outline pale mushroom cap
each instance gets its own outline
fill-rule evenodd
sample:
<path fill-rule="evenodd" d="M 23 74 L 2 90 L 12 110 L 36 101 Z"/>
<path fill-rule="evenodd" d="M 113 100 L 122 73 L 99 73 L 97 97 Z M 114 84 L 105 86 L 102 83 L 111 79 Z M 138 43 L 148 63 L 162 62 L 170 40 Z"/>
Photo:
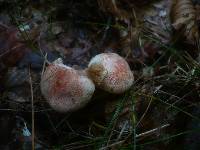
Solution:
<path fill-rule="evenodd" d="M 94 92 L 95 88 L 94 84 L 86 75 L 82 74 L 70 67 L 66 66 L 61 63 L 55 64 L 57 63 L 53 63 L 48 66 L 43 74 L 41 78 L 41 91 L 47 101 L 52 108 L 57 111 L 62 112 L 71 112 L 79 109 L 85 106 L 90 100 Z"/>
<path fill-rule="evenodd" d="M 125 59 L 115 53 L 103 53 L 98 55 L 97 55 L 93 58 L 91 60 L 88 66 L 88 72 L 93 81 L 95 82 L 96 86 L 102 89 L 111 93 L 114 93 L 119 94 L 124 92 L 129 89 L 132 85 L 134 80 L 134 77 L 132 71 L 131 71 L 129 66 Z"/>

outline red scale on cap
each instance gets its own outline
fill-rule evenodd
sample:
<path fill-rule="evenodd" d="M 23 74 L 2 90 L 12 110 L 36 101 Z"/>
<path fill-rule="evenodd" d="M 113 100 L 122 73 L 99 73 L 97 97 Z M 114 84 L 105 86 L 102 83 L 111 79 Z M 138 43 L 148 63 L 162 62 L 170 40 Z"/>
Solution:
<path fill-rule="evenodd" d="M 83 91 L 82 92 L 81 86 L 78 81 L 79 78 L 76 72 L 73 71 L 68 69 L 67 71 L 65 68 L 61 69 L 62 68 L 55 70 L 53 77 L 55 78 L 52 80 L 52 84 L 50 86 L 50 92 L 51 96 L 56 97 L 56 96 L 67 95 L 69 97 L 74 95 L 78 96 L 77 97 L 82 95 Z M 77 84 L 79 85 L 72 84 L 72 82 Z M 51 69 L 57 69 L 55 68 L 57 67 L 53 68 Z M 75 90 L 72 90 L 73 89 Z"/>

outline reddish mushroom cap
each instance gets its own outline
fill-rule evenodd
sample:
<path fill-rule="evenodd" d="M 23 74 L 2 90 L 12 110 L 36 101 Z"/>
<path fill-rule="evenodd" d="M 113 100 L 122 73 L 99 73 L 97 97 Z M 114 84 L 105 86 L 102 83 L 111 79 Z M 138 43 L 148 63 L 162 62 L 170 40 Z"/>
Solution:
<path fill-rule="evenodd" d="M 132 71 L 131 71 L 129 66 L 125 59 L 118 55 L 119 54 L 111 53 L 103 53 L 98 55 L 97 55 L 93 58 L 91 60 L 88 66 L 88 72 L 90 76 L 96 85 L 98 87 L 102 89 L 111 93 L 114 93 L 119 94 L 124 92 L 129 89 L 132 85 L 134 80 L 134 77 Z"/>
<path fill-rule="evenodd" d="M 70 67 L 64 65 L 60 62 L 59 61 L 55 61 L 55 63 L 49 65 L 46 69 L 41 78 L 41 91 L 47 101 L 51 107 L 57 111 L 62 112 L 71 112 L 81 108 L 87 104 L 91 98 L 94 92 L 95 88 L 94 84 L 93 83 L 85 74 L 81 73 Z"/>

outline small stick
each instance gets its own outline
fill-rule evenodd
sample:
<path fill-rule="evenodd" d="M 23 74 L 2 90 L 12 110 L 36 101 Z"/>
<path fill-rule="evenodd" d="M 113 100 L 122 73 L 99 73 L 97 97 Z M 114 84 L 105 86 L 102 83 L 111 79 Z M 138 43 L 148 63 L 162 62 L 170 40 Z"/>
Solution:
<path fill-rule="evenodd" d="M 159 127 L 153 129 L 142 133 L 137 135 L 136 134 L 136 138 L 143 137 L 143 136 L 147 136 L 147 135 L 155 133 L 157 131 L 167 127 L 171 125 L 170 124 L 166 124 L 164 125 L 163 125 Z M 128 137 L 124 140 L 119 141 L 111 144 L 104 147 L 100 148 L 100 150 L 105 150 L 111 147 L 113 147 L 124 143 L 129 136 L 126 136 Z"/>
<path fill-rule="evenodd" d="M 167 127 L 171 125 L 170 124 L 167 124 L 163 125 L 160 127 L 155 128 L 151 130 L 144 132 L 140 134 L 136 135 L 136 139 L 137 138 L 147 135 L 151 134 L 159 130 Z"/>
<path fill-rule="evenodd" d="M 29 68 L 29 78 L 31 93 L 31 100 L 32 114 L 32 150 L 35 150 L 35 138 L 34 140 L 35 136 L 34 131 L 35 131 L 34 126 L 34 107 L 33 94 L 33 90 L 32 81 L 30 67 Z"/>

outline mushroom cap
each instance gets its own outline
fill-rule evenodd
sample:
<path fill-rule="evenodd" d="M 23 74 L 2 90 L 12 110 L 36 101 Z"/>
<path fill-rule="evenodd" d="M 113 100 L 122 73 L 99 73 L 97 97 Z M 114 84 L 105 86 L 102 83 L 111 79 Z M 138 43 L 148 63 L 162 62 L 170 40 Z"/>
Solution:
<path fill-rule="evenodd" d="M 70 67 L 64 65 L 60 62 L 55 61 L 55 63 L 49 65 L 46 69 L 41 78 L 41 91 L 43 95 L 51 107 L 55 110 L 61 112 L 72 112 L 81 108 L 85 106 L 90 100 L 94 92 L 95 88 L 94 83 L 83 73 L 81 73 Z"/>
<path fill-rule="evenodd" d="M 102 89 L 111 93 L 119 94 L 124 92 L 129 89 L 132 85 L 134 80 L 134 77 L 132 72 L 128 64 L 124 58 L 115 53 L 101 53 L 92 58 L 88 66 L 88 73 L 96 85 L 98 87 Z"/>

